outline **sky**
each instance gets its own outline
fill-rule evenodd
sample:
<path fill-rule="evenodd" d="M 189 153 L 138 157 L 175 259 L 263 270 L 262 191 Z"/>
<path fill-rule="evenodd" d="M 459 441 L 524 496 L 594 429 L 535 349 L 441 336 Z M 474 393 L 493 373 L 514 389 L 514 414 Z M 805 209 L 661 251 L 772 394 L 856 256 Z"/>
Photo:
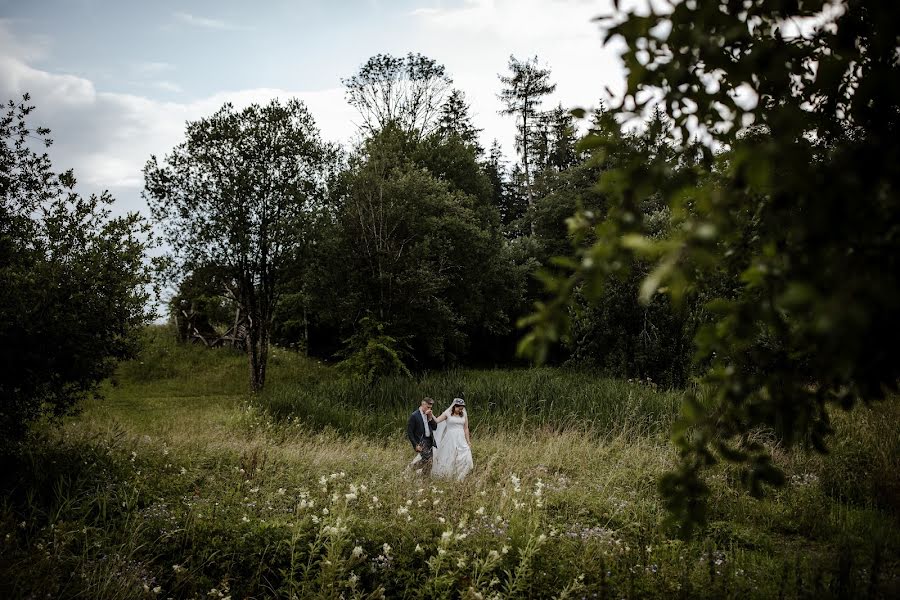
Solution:
<path fill-rule="evenodd" d="M 325 138 L 349 146 L 357 133 L 358 116 L 345 100 L 341 79 L 353 75 L 368 58 L 379 53 L 399 55 L 417 51 L 440 62 L 466 96 L 485 148 L 496 138 L 513 159 L 514 118 L 500 115 L 498 73 L 505 73 L 511 53 L 521 59 L 537 55 L 558 87 L 544 106 L 589 107 L 624 87 L 624 74 L 615 44 L 603 47 L 595 17 L 610 13 L 612 0 L 260 0 L 256 2 L 216 0 L 0 0 L 0 100 L 19 99 L 26 91 L 32 95 L 34 124 L 51 127 L 54 143 L 49 152 L 58 172 L 73 167 L 82 194 L 109 190 L 116 199 L 115 212 L 148 211 L 140 195 L 143 184 L 141 169 L 151 155 L 163 156 L 182 140 L 185 122 L 210 115 L 228 101 L 237 107 L 294 97 L 304 100 Z"/>

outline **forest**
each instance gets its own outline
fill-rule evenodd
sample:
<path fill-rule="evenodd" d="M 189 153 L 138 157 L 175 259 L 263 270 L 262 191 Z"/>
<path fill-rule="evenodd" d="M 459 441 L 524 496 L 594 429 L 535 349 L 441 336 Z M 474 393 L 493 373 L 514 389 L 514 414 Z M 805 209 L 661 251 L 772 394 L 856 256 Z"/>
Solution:
<path fill-rule="evenodd" d="M 900 427 L 898 421 L 900 307 L 900 9 L 885 2 L 678 2 L 662 13 L 620 10 L 598 19 L 599 37 L 624 43 L 625 93 L 571 107 L 548 102 L 556 87 L 552 69 L 537 56 L 513 56 L 497 67 L 496 94 L 516 131 L 514 156 L 496 140 L 486 148 L 466 95 L 440 61 L 419 53 L 377 54 L 340 80 L 359 121 L 354 145 L 325 141 L 309 108 L 296 97 L 219 110 L 185 124 L 183 141 L 145 162 L 142 194 L 148 213 L 116 214 L 108 191 L 85 197 L 72 171 L 58 171 L 47 154 L 53 134 L 34 122 L 41 108 L 28 96 L 8 100 L 0 125 L 0 355 L 0 453 L 9 466 L 0 478 L 0 591 L 7 597 L 189 598 L 892 597 L 900 590 Z M 459 482 L 412 473 L 405 420 L 427 396 L 442 410 L 458 396 L 471 412 L 473 471 Z"/>

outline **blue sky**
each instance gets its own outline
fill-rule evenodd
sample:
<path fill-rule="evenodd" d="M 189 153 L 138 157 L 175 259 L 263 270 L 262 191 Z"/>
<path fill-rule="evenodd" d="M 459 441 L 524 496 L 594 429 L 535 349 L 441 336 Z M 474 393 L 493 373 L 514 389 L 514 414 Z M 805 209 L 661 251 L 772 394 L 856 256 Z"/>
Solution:
<path fill-rule="evenodd" d="M 594 106 L 608 87 L 617 92 L 624 85 L 616 47 L 601 47 L 597 25 L 590 18 L 610 11 L 611 1 L 561 0 L 358 0 L 345 1 L 281 0 L 266 2 L 159 0 L 0 0 L 0 99 L 11 99 L 30 91 L 37 108 L 35 120 L 53 129 L 52 155 L 57 169 L 74 168 L 83 192 L 109 189 L 117 199 L 117 211 L 146 210 L 140 198 L 142 166 L 151 154 L 163 155 L 180 141 L 185 122 L 210 114 L 228 100 L 237 106 L 294 96 L 304 99 L 326 138 L 347 144 L 356 136 L 355 113 L 344 101 L 340 78 L 352 75 L 365 60 L 376 53 L 420 52 L 445 64 L 457 87 L 465 92 L 486 146 L 497 137 L 512 159 L 514 128 L 512 118 L 499 115 L 497 74 L 505 71 L 508 55 L 538 56 L 551 70 L 558 89 L 547 105 Z"/>

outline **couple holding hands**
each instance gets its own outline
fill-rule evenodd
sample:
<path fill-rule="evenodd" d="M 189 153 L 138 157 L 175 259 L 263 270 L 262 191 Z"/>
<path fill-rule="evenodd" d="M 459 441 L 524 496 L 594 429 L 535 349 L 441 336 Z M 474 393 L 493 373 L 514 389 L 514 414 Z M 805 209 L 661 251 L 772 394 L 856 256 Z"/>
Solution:
<path fill-rule="evenodd" d="M 411 463 L 422 474 L 461 480 L 471 471 L 474 465 L 471 450 L 471 439 L 469 431 L 465 402 L 462 398 L 455 398 L 450 406 L 437 418 L 432 413 L 434 399 L 426 397 L 408 419 L 407 428 L 407 437 L 417 454 Z"/>

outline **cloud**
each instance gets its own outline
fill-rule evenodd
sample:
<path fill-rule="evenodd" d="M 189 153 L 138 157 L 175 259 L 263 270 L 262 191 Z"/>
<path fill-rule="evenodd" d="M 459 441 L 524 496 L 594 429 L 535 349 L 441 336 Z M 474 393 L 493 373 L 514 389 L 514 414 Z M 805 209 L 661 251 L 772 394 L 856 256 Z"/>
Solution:
<path fill-rule="evenodd" d="M 260 88 L 226 91 L 185 102 L 169 102 L 134 94 L 115 93 L 98 90 L 92 81 L 76 76 L 49 72 L 32 67 L 20 56 L 5 54 L 0 56 L 0 101 L 20 98 L 23 93 L 29 92 L 36 107 L 32 123 L 50 127 L 54 143 L 49 150 L 56 170 L 74 168 L 81 193 L 91 193 L 110 188 L 118 199 L 117 210 L 147 210 L 139 196 L 143 183 L 142 168 L 152 153 L 162 157 L 183 139 L 185 122 L 210 115 L 228 101 L 239 109 L 253 103 L 265 103 L 275 98 L 285 99 L 295 97 L 304 100 L 326 139 L 347 143 L 355 133 L 352 110 L 344 101 L 342 88 L 313 91 L 298 91 L 273 88 Z M 5 25 L 0 22 L 0 48 L 11 48 L 4 41 L 12 37 Z M 156 81 L 165 86 L 168 82 Z"/>
<path fill-rule="evenodd" d="M 590 20 L 600 12 L 596 3 L 579 0 L 555 0 L 551 2 L 544 0 L 465 0 L 461 6 L 452 8 L 420 8 L 413 10 L 411 14 L 438 28 L 485 35 L 508 40 L 563 39 L 570 40 L 576 37 L 596 38 L 596 30 L 590 27 Z"/>
<path fill-rule="evenodd" d="M 497 95 L 501 86 L 497 75 L 506 71 L 510 54 L 522 59 L 537 55 L 542 66 L 551 68 L 551 80 L 558 84 L 556 92 L 544 100 L 544 109 L 560 104 L 566 108 L 595 106 L 603 99 L 608 99 L 607 87 L 615 95 L 624 89 L 624 71 L 619 55 L 623 46 L 615 42 L 604 46 L 600 40 L 600 29 L 594 17 L 612 13 L 612 0 L 600 3 L 577 0 L 465 0 L 460 6 L 415 9 L 407 15 L 415 23 L 413 29 L 420 31 L 417 49 L 445 64 L 454 78 L 455 85 L 464 91 L 473 111 L 476 125 L 483 129 L 482 143 L 486 148 L 494 138 L 498 139 L 509 157 L 515 156 L 514 140 L 515 126 L 513 118 L 497 114 L 502 107 Z"/>
<path fill-rule="evenodd" d="M 178 11 L 173 13 L 173 17 L 180 22 L 194 27 L 217 30 L 238 30 L 243 28 L 236 25 L 231 24 L 222 20 L 215 19 L 197 16 L 192 14 Z"/>
<path fill-rule="evenodd" d="M 152 83 L 152 86 L 160 90 L 168 92 L 178 93 L 183 91 L 182 87 L 176 83 L 170 81 L 164 80 L 160 80 Z"/>
<path fill-rule="evenodd" d="M 141 76 L 155 76 L 175 70 L 175 66 L 169 63 L 160 61 L 146 61 L 144 62 L 140 62 L 134 65 L 134 69 L 135 73 Z"/>

